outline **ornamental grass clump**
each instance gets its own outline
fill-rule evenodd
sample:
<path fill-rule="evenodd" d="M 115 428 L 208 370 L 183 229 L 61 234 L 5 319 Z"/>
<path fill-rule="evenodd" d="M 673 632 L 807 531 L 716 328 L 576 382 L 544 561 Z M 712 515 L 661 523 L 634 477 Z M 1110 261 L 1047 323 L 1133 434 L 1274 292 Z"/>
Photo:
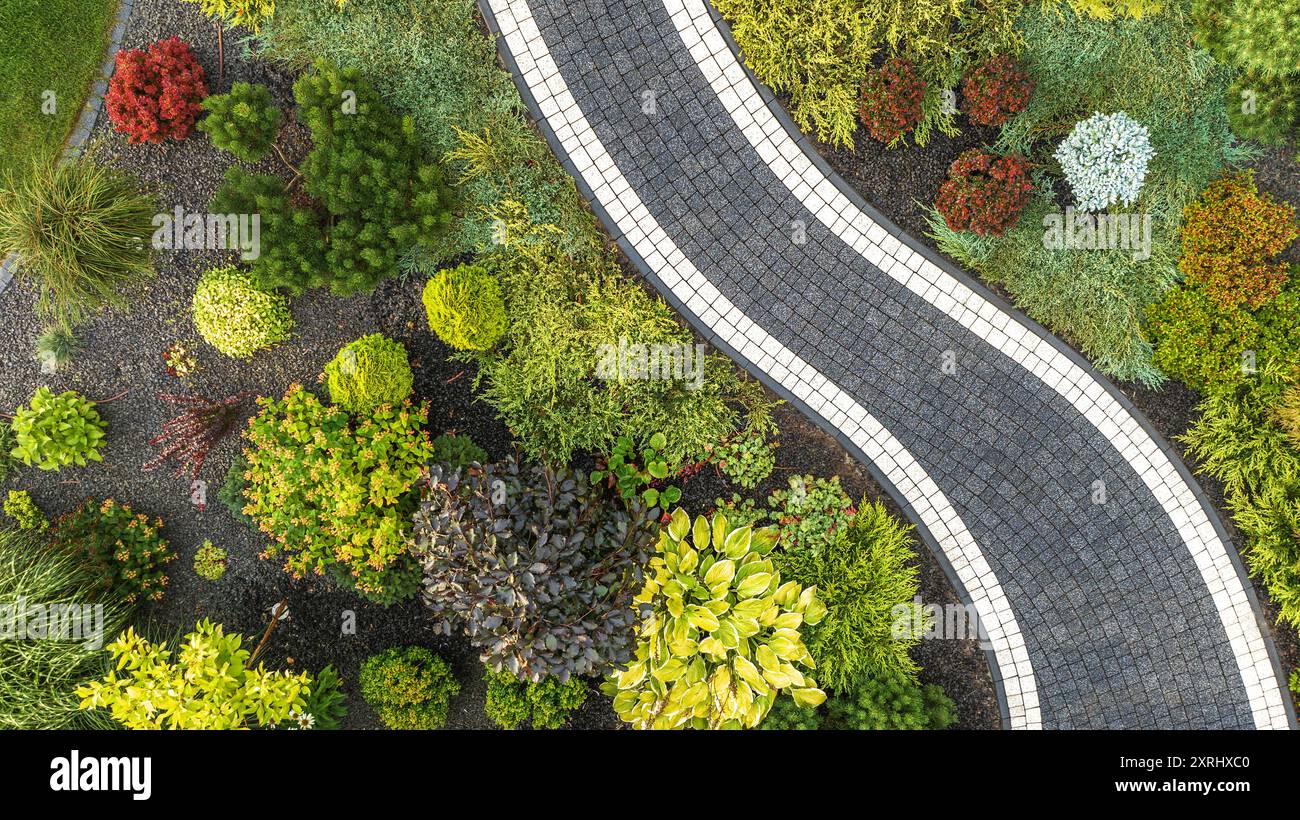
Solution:
<path fill-rule="evenodd" d="M 969 149 L 957 157 L 950 166 L 947 179 L 940 187 L 935 207 L 950 229 L 957 231 L 968 230 L 982 236 L 1000 236 L 1017 224 L 1021 212 L 1028 203 L 1034 187 L 1029 175 L 1030 163 L 1022 157 L 1015 155 L 1000 157 L 983 149 Z"/>
<path fill-rule="evenodd" d="M 257 352 L 288 339 L 294 326 L 288 298 L 274 291 L 258 288 L 250 274 L 235 267 L 211 269 L 201 277 L 192 299 L 192 310 L 195 327 L 205 340 L 223 354 L 238 359 L 249 359 Z"/>
<path fill-rule="evenodd" d="M 434 331 L 443 342 L 455 349 L 481 351 L 491 349 L 503 335 L 506 328 L 505 308 L 497 279 L 481 267 L 474 265 L 462 265 L 441 271 L 428 281 L 422 296 L 430 329 Z"/>
<path fill-rule="evenodd" d="M 447 474 L 441 465 L 433 466 L 424 501 L 414 517 L 413 550 L 424 570 L 422 598 L 438 620 L 436 630 L 448 635 L 463 629 L 489 668 L 536 682 L 552 676 L 564 682 L 574 675 L 598 675 L 631 659 L 636 617 L 632 605 L 657 525 L 639 499 L 620 501 L 602 486 L 592 486 L 583 472 L 534 464 L 523 465 L 513 458 Z"/>
<path fill-rule="evenodd" d="M 639 729 L 710 728 L 753 728 L 759 724 L 783 689 L 802 705 L 817 706 L 826 699 L 816 682 L 795 665 L 811 670 L 815 664 L 803 641 L 801 629 L 819 623 L 827 612 L 814 588 L 783 580 L 769 556 L 778 539 L 776 528 L 731 527 L 723 514 L 715 513 L 711 521 L 700 515 L 693 524 L 680 507 L 660 533 L 656 556 L 651 559 L 644 588 L 636 599 L 642 615 L 634 661 L 610 675 L 603 687 L 621 718 Z"/>
<path fill-rule="evenodd" d="M 285 571 L 296 578 L 329 573 L 336 581 L 353 587 L 366 599 L 387 605 L 412 595 L 417 591 L 419 571 L 408 551 L 409 520 L 419 497 L 414 488 L 433 453 L 425 427 L 429 404 L 412 407 L 409 402 L 380 408 L 365 417 L 354 417 L 341 408 L 324 404 L 300 385 L 293 384 L 281 400 L 258 398 L 261 410 L 245 431 L 244 511 L 271 540 L 261 557 L 281 559 Z"/>
<path fill-rule="evenodd" d="M 154 273 L 152 247 L 156 206 L 139 182 L 84 155 L 63 163 L 38 158 L 19 174 L 9 173 L 0 184 L 0 247 L 19 255 L 16 275 L 39 289 L 39 311 L 67 328 L 103 307 L 127 309 L 129 291 Z"/>
<path fill-rule="evenodd" d="M 273 145 L 283 114 L 274 103 L 268 87 L 260 84 L 255 85 L 244 82 L 235 82 L 228 94 L 209 96 L 202 104 L 207 114 L 198 125 L 199 130 L 208 134 L 214 146 L 227 151 L 248 162 L 258 162 Z"/>
<path fill-rule="evenodd" d="M 1136 202 L 1146 177 L 1148 165 L 1155 156 L 1147 128 L 1121 111 L 1113 114 L 1094 113 L 1092 117 L 1079 122 L 1053 155 L 1060 164 L 1080 209 L 1102 211 L 1115 204 L 1129 206 Z"/>
<path fill-rule="evenodd" d="M 66 391 L 56 396 L 48 387 L 39 387 L 28 404 L 18 409 L 11 426 L 15 444 L 11 456 L 27 465 L 57 472 L 66 466 L 84 467 L 90 462 L 103 462 L 100 451 L 105 439 L 106 424 L 100 416 L 93 403 L 75 391 Z"/>
<path fill-rule="evenodd" d="M 326 380 L 332 402 L 351 413 L 365 415 L 382 406 L 397 406 L 412 394 L 414 377 L 404 345 L 379 333 L 374 333 L 363 337 L 343 347 L 325 369 Z"/>
<path fill-rule="evenodd" d="M 163 599 L 168 580 L 164 567 L 178 557 L 161 534 L 163 523 L 160 518 L 150 518 L 110 498 L 102 501 L 87 499 L 76 510 L 61 517 L 55 523 L 53 538 L 60 547 L 81 555 L 93 566 L 100 570 L 103 587 L 119 591 L 127 602 L 134 603 L 139 600 L 158 601 Z"/>
<path fill-rule="evenodd" d="M 458 694 L 461 688 L 449 664 L 429 650 L 418 646 L 391 648 L 368 658 L 362 666 L 359 681 L 362 696 L 376 711 L 381 721 L 390 729 L 407 730 L 436 730 L 445 724 L 451 698 Z"/>

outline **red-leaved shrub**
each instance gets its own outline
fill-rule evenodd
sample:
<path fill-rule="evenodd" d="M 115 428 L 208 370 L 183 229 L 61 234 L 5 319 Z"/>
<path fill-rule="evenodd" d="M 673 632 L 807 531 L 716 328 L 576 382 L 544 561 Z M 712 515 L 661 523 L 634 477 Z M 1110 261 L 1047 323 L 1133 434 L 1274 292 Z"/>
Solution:
<path fill-rule="evenodd" d="M 922 101 L 926 85 L 918 76 L 912 63 L 900 58 L 891 58 L 868 74 L 862 86 L 859 102 L 859 117 L 873 139 L 890 144 L 915 128 L 922 116 Z"/>
<path fill-rule="evenodd" d="M 1288 278 L 1288 265 L 1275 259 L 1297 238 L 1296 213 L 1290 204 L 1276 201 L 1266 193 L 1260 194 L 1250 172 L 1215 180 L 1204 192 L 1199 199 L 1185 208 L 1181 236 L 1183 248 L 1180 267 L 1188 281 L 1203 285 L 1208 296 L 1222 308 L 1231 308 L 1242 304 L 1256 310 L 1276 298 Z"/>
<path fill-rule="evenodd" d="M 966 114 L 975 125 L 1001 125 L 1024 110 L 1029 101 L 1029 95 L 1034 93 L 1034 83 L 1010 54 L 999 54 L 986 60 L 978 67 L 967 73 L 961 84 L 961 96 L 965 104 Z"/>
<path fill-rule="evenodd" d="M 204 71 L 189 46 L 176 36 L 150 45 L 147 51 L 127 50 L 117 53 L 115 70 L 104 102 L 110 119 L 116 129 L 126 134 L 130 143 L 160 143 L 165 139 L 183 140 L 192 132 L 196 118 L 202 109 L 200 104 L 208 95 Z"/>
<path fill-rule="evenodd" d="M 982 149 L 970 149 L 958 156 L 950 166 L 947 180 L 940 187 L 935 206 L 952 230 L 971 230 L 980 235 L 1001 235 L 1016 224 L 1020 213 L 1028 202 L 1033 186 L 1029 176 L 1030 163 L 1019 155 L 999 156 Z"/>

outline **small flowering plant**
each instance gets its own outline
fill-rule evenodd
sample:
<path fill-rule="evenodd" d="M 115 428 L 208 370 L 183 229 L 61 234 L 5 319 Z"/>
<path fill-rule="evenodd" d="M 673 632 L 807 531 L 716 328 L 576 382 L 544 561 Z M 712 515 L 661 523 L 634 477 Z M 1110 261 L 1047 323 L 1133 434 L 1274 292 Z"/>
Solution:
<path fill-rule="evenodd" d="M 189 345 L 182 341 L 176 341 L 163 351 L 162 356 L 168 374 L 175 378 L 187 378 L 198 370 L 198 361 Z"/>
<path fill-rule="evenodd" d="M 136 513 L 128 506 L 109 499 L 99 502 L 89 498 L 74 511 L 56 521 L 55 541 L 75 553 L 79 553 L 102 570 L 104 587 L 119 587 L 131 603 L 141 600 L 157 601 L 162 599 L 168 580 L 164 567 L 176 558 L 167 541 L 161 537 L 162 520 Z"/>
<path fill-rule="evenodd" d="M 1102 211 L 1114 204 L 1131 205 L 1138 199 L 1150 162 L 1155 157 L 1147 128 L 1123 112 L 1111 114 L 1096 113 L 1091 117 L 1078 123 L 1054 154 L 1061 166 L 1079 207 L 1084 210 Z"/>

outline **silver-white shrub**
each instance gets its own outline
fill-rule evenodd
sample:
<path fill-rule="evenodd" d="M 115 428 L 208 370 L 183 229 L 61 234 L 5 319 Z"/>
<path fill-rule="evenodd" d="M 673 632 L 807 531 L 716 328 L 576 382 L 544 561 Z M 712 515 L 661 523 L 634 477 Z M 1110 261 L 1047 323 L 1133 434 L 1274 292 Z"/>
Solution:
<path fill-rule="evenodd" d="M 1137 199 L 1146 176 L 1148 164 L 1156 155 L 1151 146 L 1147 128 L 1123 112 L 1111 114 L 1094 113 L 1092 117 L 1079 122 L 1053 155 L 1059 162 L 1080 208 L 1100 212 L 1115 203 L 1130 205 Z"/>

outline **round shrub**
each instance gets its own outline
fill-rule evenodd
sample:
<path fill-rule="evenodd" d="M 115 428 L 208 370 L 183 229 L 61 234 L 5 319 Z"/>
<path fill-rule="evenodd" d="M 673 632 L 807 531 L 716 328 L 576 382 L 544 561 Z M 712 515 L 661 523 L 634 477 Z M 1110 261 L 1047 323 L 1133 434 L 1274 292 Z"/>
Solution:
<path fill-rule="evenodd" d="M 368 414 L 384 405 L 396 406 L 412 394 L 414 379 L 406 349 L 401 343 L 377 333 L 365 336 L 343 347 L 325 369 L 328 388 L 333 403 L 354 414 Z"/>
<path fill-rule="evenodd" d="M 448 345 L 459 350 L 487 350 L 494 346 L 504 333 L 506 326 L 505 309 L 497 279 L 480 266 L 461 265 L 455 268 L 440 271 L 427 283 L 422 296 L 430 328 Z"/>
<path fill-rule="evenodd" d="M 973 124 L 989 126 L 1001 125 L 1025 108 L 1035 85 L 1013 57 L 1007 54 L 998 54 L 967 73 L 963 80 L 962 91 L 965 112 Z"/>
<path fill-rule="evenodd" d="M 274 103 L 269 90 L 264 85 L 235 82 L 228 94 L 210 96 L 202 104 L 208 115 L 198 124 L 198 129 L 208 134 L 214 146 L 227 151 L 248 162 L 256 162 L 264 156 L 275 140 L 281 119 L 281 111 Z"/>
<path fill-rule="evenodd" d="M 55 395 L 46 386 L 37 389 L 28 405 L 18 409 L 12 423 L 12 431 L 16 445 L 10 454 L 28 466 L 57 471 L 67 465 L 86 466 L 89 461 L 103 462 L 99 451 L 104 442 L 106 426 L 92 403 L 74 390 Z"/>
<path fill-rule="evenodd" d="M 430 462 L 448 465 L 451 470 L 462 469 L 473 463 L 483 463 L 487 461 L 487 452 L 480 447 L 467 435 L 439 435 L 432 440 L 433 455 Z"/>
<path fill-rule="evenodd" d="M 68 327 L 82 320 L 88 312 L 107 306 L 125 309 L 129 305 L 122 290 L 153 274 L 152 242 L 156 206 L 137 181 L 83 156 L 64 163 L 38 159 L 20 175 L 8 174 L 0 188 L 0 248 L 19 254 L 17 274 L 39 288 L 41 311 Z"/>
<path fill-rule="evenodd" d="M 981 236 L 1000 236 L 1016 226 L 1034 188 L 1034 184 L 1029 178 L 1029 161 L 1017 155 L 1000 157 L 981 148 L 973 148 L 960 154 L 948 168 L 948 177 L 940 187 L 934 206 L 953 231 L 972 231 Z"/>
<path fill-rule="evenodd" d="M 791 699 L 778 698 L 757 729 L 763 730 L 787 731 L 798 730 L 816 730 L 822 727 L 822 714 L 819 709 L 804 706 Z"/>
<path fill-rule="evenodd" d="M 278 293 L 257 288 L 249 274 L 234 267 L 211 269 L 200 279 L 192 301 L 193 319 L 199 334 L 210 344 L 225 355 L 239 359 L 251 358 L 254 353 L 288 339 L 294 325 L 287 298 Z"/>
<path fill-rule="evenodd" d="M 54 538 L 60 544 L 83 555 L 101 571 L 105 586 L 123 591 L 126 600 L 133 603 L 140 599 L 155 601 L 162 600 L 168 579 L 163 567 L 177 557 L 160 533 L 163 523 L 161 519 L 149 520 L 147 516 L 135 512 L 128 506 L 109 499 L 99 502 L 89 498 L 74 511 L 60 518 L 56 523 Z"/>
<path fill-rule="evenodd" d="M 873 139 L 892 146 L 918 125 L 922 115 L 922 105 L 926 84 L 917 74 L 912 63 L 901 58 L 890 58 L 878 68 L 869 72 L 863 83 L 859 99 L 859 117 Z"/>
<path fill-rule="evenodd" d="M 1122 112 L 1111 114 L 1096 113 L 1091 117 L 1079 122 L 1054 153 L 1063 170 L 1079 208 L 1092 211 L 1104 210 L 1113 204 L 1131 205 L 1137 200 L 1146 176 L 1148 165 L 1155 155 L 1147 128 Z"/>
<path fill-rule="evenodd" d="M 220 580 L 224 575 L 227 565 L 227 550 L 216 546 L 210 539 L 205 541 L 196 552 L 193 565 L 196 574 L 207 580 L 214 581 Z"/>
<path fill-rule="evenodd" d="M 126 134 L 130 143 L 161 143 L 165 139 L 182 140 L 188 137 L 202 108 L 201 103 L 208 94 L 204 71 L 188 44 L 175 37 L 152 44 L 146 51 L 132 49 L 119 51 L 116 57 L 116 66 L 105 97 L 105 107 L 111 122 L 118 131 Z"/>
<path fill-rule="evenodd" d="M 565 683 L 554 677 L 548 677 L 538 682 L 521 681 L 508 671 L 497 672 L 488 668 L 486 672 L 488 682 L 485 707 L 486 714 L 498 725 L 506 729 L 514 729 L 527 722 L 535 729 L 558 729 L 567 721 L 569 714 L 582 706 L 589 693 L 589 687 L 583 678 L 572 677 Z"/>
<path fill-rule="evenodd" d="M 783 576 L 806 587 L 815 587 L 827 610 L 824 618 L 805 633 L 805 640 L 815 664 L 817 677 L 826 689 L 844 693 L 865 676 L 914 675 L 917 668 L 908 651 L 920 640 L 915 628 L 919 619 L 914 600 L 920 590 L 908 531 L 878 501 L 862 507 L 834 545 L 819 552 L 808 550 L 777 550 L 771 557 Z"/>
<path fill-rule="evenodd" d="M 1187 280 L 1204 287 L 1208 296 L 1224 308 L 1241 304 L 1255 310 L 1277 297 L 1288 278 L 1288 265 L 1283 262 L 1269 260 L 1285 251 L 1298 235 L 1294 208 L 1288 204 L 1276 202 L 1269 194 L 1260 195 L 1250 172 L 1214 181 L 1194 203 L 1185 208 L 1181 237 L 1183 250 L 1179 265 Z"/>
<path fill-rule="evenodd" d="M 861 680 L 847 695 L 827 700 L 825 725 L 829 728 L 848 730 L 935 730 L 948 728 L 955 720 L 952 702 L 938 686 L 932 684 L 921 686 L 901 674 Z"/>
<path fill-rule="evenodd" d="M 451 698 L 458 694 L 461 687 L 448 664 L 425 647 L 393 647 L 367 659 L 361 668 L 359 680 L 362 696 L 375 710 L 384 724 L 391 729 L 428 730 L 441 728 L 445 723 Z"/>

